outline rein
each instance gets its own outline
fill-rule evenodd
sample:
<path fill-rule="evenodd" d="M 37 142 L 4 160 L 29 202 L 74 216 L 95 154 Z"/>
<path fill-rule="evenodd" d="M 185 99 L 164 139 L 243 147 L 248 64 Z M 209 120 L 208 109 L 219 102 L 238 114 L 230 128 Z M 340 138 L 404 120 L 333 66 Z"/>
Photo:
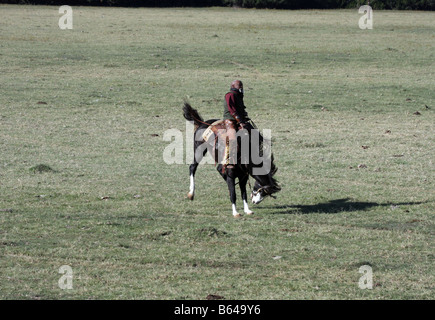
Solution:
<path fill-rule="evenodd" d="M 273 198 L 274 199 L 276 199 L 276 195 L 275 197 L 274 195 L 270 193 L 265 189 L 268 186 L 266 186 L 259 188 L 256 192 L 255 190 L 255 194 L 259 194 L 257 193 L 260 192 L 262 189 L 266 194 L 266 196 L 269 196 Z"/>
<path fill-rule="evenodd" d="M 265 186 L 260 188 L 254 192 L 254 191 L 251 185 L 250 181 L 249 172 L 248 172 L 244 175 L 248 175 L 248 184 L 250 189 L 255 195 L 262 191 L 263 190 L 265 192 L 266 196 L 269 196 L 273 198 L 273 199 L 277 199 L 275 198 L 277 197 L 267 191 L 266 187 L 268 187 L 269 186 Z M 239 180 L 235 185 L 239 184 L 240 180 L 239 178 Z"/>

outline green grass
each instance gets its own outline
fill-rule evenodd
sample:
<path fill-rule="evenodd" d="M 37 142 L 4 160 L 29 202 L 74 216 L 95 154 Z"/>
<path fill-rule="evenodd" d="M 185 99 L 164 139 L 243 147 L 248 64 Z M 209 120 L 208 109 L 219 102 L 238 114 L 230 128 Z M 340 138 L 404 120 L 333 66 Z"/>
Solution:
<path fill-rule="evenodd" d="M 375 11 L 374 30 L 359 30 L 357 10 L 301 11 L 212 9 L 139 9 L 74 7 L 74 30 L 58 29 L 58 7 L 1 5 L 0 10 L 0 290 L 0 299 L 204 299 L 211 293 L 230 299 L 434 299 L 435 125 L 434 67 L 435 27 L 434 12 Z M 255 216 L 233 220 L 226 185 L 211 164 L 198 168 L 196 201 L 185 200 L 189 184 L 188 165 L 167 165 L 163 162 L 164 132 L 171 128 L 186 130 L 181 108 L 186 97 L 205 119 L 221 117 L 223 96 L 234 78 L 244 80 L 249 114 L 260 128 L 272 129 L 273 147 L 282 189 L 276 200 L 268 199 L 254 208 Z M 373 267 L 374 290 L 359 290 L 359 267 L 367 264 Z M 61 290 L 58 285 L 60 266 L 69 265 L 73 270 L 73 290 Z"/>

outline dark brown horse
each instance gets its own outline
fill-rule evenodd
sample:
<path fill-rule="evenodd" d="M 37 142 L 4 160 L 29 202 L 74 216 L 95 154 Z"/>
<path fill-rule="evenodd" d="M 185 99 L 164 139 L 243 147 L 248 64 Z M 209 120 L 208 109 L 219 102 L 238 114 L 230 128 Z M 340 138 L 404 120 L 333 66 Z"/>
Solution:
<path fill-rule="evenodd" d="M 273 160 L 273 156 L 270 150 L 264 154 L 263 147 L 266 142 L 253 125 L 248 125 L 247 129 L 238 131 L 238 145 L 237 160 L 234 166 L 223 167 L 222 162 L 218 159 L 223 159 L 225 150 L 225 140 L 221 139 L 214 135 L 218 130 L 207 131 L 211 124 L 216 123 L 217 119 L 213 119 L 204 121 L 197 111 L 191 107 L 189 103 L 185 103 L 183 108 L 184 118 L 189 121 L 193 122 L 195 127 L 194 140 L 194 159 L 189 168 L 190 172 L 190 189 L 187 197 L 193 201 L 195 192 L 195 174 L 199 164 L 208 151 L 210 152 L 215 159 L 215 163 L 218 171 L 227 183 L 230 195 L 230 199 L 232 204 L 232 213 L 234 217 L 241 217 L 236 208 L 236 179 L 238 179 L 241 192 L 241 196 L 244 204 L 244 212 L 249 215 L 254 214 L 248 207 L 246 186 L 250 175 L 254 178 L 255 182 L 251 197 L 253 203 L 258 204 L 267 196 L 275 197 L 272 195 L 282 190 L 274 177 L 277 170 Z M 248 153 L 242 152 L 244 149 L 243 143 L 249 143 Z M 210 136 L 210 132 L 212 137 L 206 140 L 205 136 Z M 258 134 L 256 140 L 254 133 Z M 223 128 L 218 131 L 222 132 Z"/>

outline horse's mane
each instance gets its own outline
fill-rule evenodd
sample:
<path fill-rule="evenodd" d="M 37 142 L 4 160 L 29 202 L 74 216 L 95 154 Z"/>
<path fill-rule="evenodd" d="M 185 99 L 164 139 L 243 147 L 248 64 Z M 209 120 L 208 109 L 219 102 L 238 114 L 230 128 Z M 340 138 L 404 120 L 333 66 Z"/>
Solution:
<path fill-rule="evenodd" d="M 255 177 L 263 183 L 261 183 L 263 187 L 263 188 L 267 190 L 267 193 L 271 194 L 279 192 L 281 188 L 278 181 L 274 176 L 276 173 L 278 169 L 279 168 L 275 165 L 274 160 L 273 154 L 271 154 L 271 165 L 270 170 L 268 175 L 260 175 Z"/>
<path fill-rule="evenodd" d="M 272 194 L 280 191 L 281 189 L 278 181 L 274 177 L 278 169 L 278 168 L 274 162 L 274 156 L 269 147 L 265 150 L 268 151 L 265 156 L 270 157 L 270 172 L 266 175 L 260 175 L 253 177 L 258 179 L 262 181 L 263 188 L 267 190 L 268 193 Z M 260 157 L 265 157 L 263 150 L 264 142 L 266 139 L 259 133 L 260 140 L 259 147 L 259 153 Z M 271 141 L 267 141 L 267 146 L 271 146 Z M 252 170 L 251 171 L 252 174 Z"/>

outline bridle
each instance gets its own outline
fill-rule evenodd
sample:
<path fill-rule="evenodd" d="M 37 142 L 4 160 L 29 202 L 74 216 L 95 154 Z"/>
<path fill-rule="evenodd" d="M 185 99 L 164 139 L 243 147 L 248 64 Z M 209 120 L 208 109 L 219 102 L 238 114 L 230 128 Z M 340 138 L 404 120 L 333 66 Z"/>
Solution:
<path fill-rule="evenodd" d="M 266 187 L 267 187 L 269 186 L 265 186 L 260 188 L 255 191 L 253 190 L 252 192 L 255 197 L 260 191 L 261 193 L 262 189 L 265 194 L 265 196 L 269 196 L 273 198 L 274 199 L 276 199 L 276 196 L 275 196 L 271 193 L 267 191 Z"/>

